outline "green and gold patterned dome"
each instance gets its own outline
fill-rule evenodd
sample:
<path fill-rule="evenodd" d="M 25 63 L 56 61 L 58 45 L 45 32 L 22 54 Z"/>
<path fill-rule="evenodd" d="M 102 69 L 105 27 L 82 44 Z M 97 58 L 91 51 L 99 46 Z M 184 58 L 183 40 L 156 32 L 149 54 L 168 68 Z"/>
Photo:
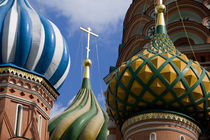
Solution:
<path fill-rule="evenodd" d="M 110 82 L 106 91 L 105 92 L 106 101 L 108 108 L 108 113 L 118 124 L 122 124 L 126 120 L 131 117 L 146 111 L 156 112 L 165 111 L 171 111 L 183 114 L 202 121 L 208 120 L 210 116 L 210 76 L 208 72 L 196 62 L 190 60 L 176 49 L 173 43 L 167 34 L 166 27 L 164 21 L 164 5 L 159 4 L 156 10 L 158 13 L 158 22 L 156 26 L 156 33 L 151 41 L 150 46 L 120 66 Z"/>
<path fill-rule="evenodd" d="M 88 30 L 82 28 L 82 30 L 88 32 L 87 56 L 83 63 L 84 67 L 85 67 L 83 79 L 81 88 L 76 96 L 72 102 L 66 110 L 62 113 L 54 118 L 50 120 L 48 128 L 48 130 L 50 134 L 50 140 L 106 140 L 108 135 L 107 124 L 109 119 L 107 113 L 102 109 L 97 100 L 91 88 L 90 75 L 90 67 L 92 64 L 91 60 L 89 58 L 89 44 L 90 34 L 92 34 L 90 28 L 88 28 Z"/>

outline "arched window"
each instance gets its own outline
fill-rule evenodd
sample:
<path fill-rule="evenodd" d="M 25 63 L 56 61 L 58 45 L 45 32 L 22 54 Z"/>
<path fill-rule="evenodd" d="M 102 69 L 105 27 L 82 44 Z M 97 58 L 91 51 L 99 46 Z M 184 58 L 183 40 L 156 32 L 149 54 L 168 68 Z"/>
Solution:
<path fill-rule="evenodd" d="M 23 106 L 21 104 L 17 104 L 16 110 L 15 123 L 14 132 L 15 136 L 20 136 L 21 132 L 22 122 L 22 114 Z"/>
<path fill-rule="evenodd" d="M 43 116 L 39 115 L 38 122 L 38 132 L 41 139 L 41 135 L 42 123 L 42 117 Z"/>
<path fill-rule="evenodd" d="M 185 140 L 185 138 L 182 134 L 180 137 L 180 140 Z"/>
<path fill-rule="evenodd" d="M 151 134 L 150 132 L 150 140 L 156 140 L 156 133 L 152 132 Z"/>

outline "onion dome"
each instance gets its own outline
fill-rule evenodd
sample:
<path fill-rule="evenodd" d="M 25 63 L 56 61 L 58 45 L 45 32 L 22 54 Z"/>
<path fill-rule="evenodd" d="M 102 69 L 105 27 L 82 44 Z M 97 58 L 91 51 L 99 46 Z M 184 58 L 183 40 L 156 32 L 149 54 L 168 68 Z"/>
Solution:
<path fill-rule="evenodd" d="M 37 73 L 45 77 L 55 88 L 59 88 L 65 79 L 68 73 L 70 66 L 70 57 L 67 49 L 67 45 L 65 40 L 61 34 L 58 28 L 51 22 L 47 19 L 39 15 L 30 5 L 27 0 L 2 0 L 0 3 L 0 50 L 0 66 L 4 64 L 12 64 L 20 68 L 23 68 L 31 72 Z"/>
<path fill-rule="evenodd" d="M 48 128 L 48 130 L 50 133 L 50 139 L 53 140 L 61 140 L 59 139 L 66 140 L 105 140 L 107 136 L 108 132 L 107 130 L 108 116 L 106 112 L 102 109 L 97 100 L 91 88 L 90 79 L 89 69 L 91 65 L 91 61 L 87 56 L 87 60 L 86 58 L 83 63 L 85 68 L 83 80 L 81 88 L 76 96 L 72 102 L 66 110 L 62 113 L 56 117 L 50 120 Z"/>
<path fill-rule="evenodd" d="M 156 27 L 156 32 L 148 47 L 141 52 L 122 64 L 117 70 L 109 84 L 107 89 L 105 92 L 106 101 L 108 108 L 108 112 L 112 118 L 120 125 L 128 119 L 136 115 L 147 112 L 175 112 L 198 120 L 202 122 L 209 120 L 210 116 L 210 76 L 208 72 L 196 62 L 188 59 L 185 55 L 179 52 L 175 47 L 169 36 L 168 37 L 164 19 L 165 5 L 159 4 L 156 8 L 158 15 Z"/>

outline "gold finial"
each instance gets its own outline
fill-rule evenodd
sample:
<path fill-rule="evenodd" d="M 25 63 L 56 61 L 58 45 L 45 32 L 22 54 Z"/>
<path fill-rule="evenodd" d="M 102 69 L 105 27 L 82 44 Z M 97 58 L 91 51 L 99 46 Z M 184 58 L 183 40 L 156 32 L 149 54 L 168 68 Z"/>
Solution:
<path fill-rule="evenodd" d="M 81 30 L 88 33 L 87 44 L 86 50 L 87 50 L 86 58 L 83 62 L 84 68 L 85 66 L 84 78 L 89 78 L 90 77 L 89 74 L 89 68 L 92 64 L 91 60 L 89 59 L 90 45 L 90 35 L 92 35 L 96 37 L 98 37 L 98 35 L 91 32 L 91 28 L 89 27 L 86 29 L 85 29 L 81 27 L 80 28 Z"/>
<path fill-rule="evenodd" d="M 166 10 L 166 8 L 162 1 L 163 0 L 159 0 L 158 4 L 155 8 L 155 10 L 158 15 L 157 22 L 156 26 L 161 25 L 165 26 L 164 14 Z"/>
<path fill-rule="evenodd" d="M 158 0 L 158 3 L 156 7 L 155 6 L 155 11 L 157 14 L 156 31 L 155 29 L 156 34 L 157 33 L 162 33 L 167 34 L 167 31 L 165 23 L 164 14 L 166 10 L 166 9 L 165 5 L 164 5 L 162 0 Z"/>

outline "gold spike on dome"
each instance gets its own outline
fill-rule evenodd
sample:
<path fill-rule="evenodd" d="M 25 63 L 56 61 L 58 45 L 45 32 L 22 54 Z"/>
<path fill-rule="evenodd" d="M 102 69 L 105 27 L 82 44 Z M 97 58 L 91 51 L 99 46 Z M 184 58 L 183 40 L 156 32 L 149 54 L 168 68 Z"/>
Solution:
<path fill-rule="evenodd" d="M 156 26 L 160 25 L 165 26 L 164 14 L 166 10 L 166 8 L 164 4 L 163 6 L 162 0 L 160 0 L 158 4 L 155 8 L 155 12 L 158 14 L 157 17 L 157 21 Z"/>
<path fill-rule="evenodd" d="M 131 66 L 135 72 L 143 62 L 143 60 L 142 59 L 138 59 L 134 61 L 131 65 Z"/>
<path fill-rule="evenodd" d="M 126 70 L 122 76 L 121 79 L 121 81 L 124 86 L 128 86 L 129 82 L 131 79 L 132 78 L 128 75 L 130 75 L 130 72 L 127 68 Z"/>
<path fill-rule="evenodd" d="M 179 96 L 186 92 L 186 89 L 182 82 L 183 81 L 178 81 L 174 87 L 173 88 L 173 89 L 175 92 L 177 96 Z"/>
<path fill-rule="evenodd" d="M 176 57 L 177 58 L 175 58 L 172 60 L 174 64 L 178 67 L 178 69 L 182 72 L 187 65 L 185 62 L 180 59 Z"/>
<path fill-rule="evenodd" d="M 153 74 L 153 72 L 149 66 L 149 65 L 146 64 L 140 71 L 138 74 L 139 78 L 145 83 L 147 83 L 149 81 Z"/>
<path fill-rule="evenodd" d="M 174 69 L 171 65 L 171 64 L 168 63 L 161 71 L 160 74 L 162 74 L 165 79 L 166 79 L 169 84 L 173 84 L 171 83 L 176 79 L 177 75 L 176 71 Z"/>
<path fill-rule="evenodd" d="M 140 84 L 135 80 L 132 85 L 130 90 L 131 90 L 132 93 L 135 93 L 135 95 L 139 96 L 143 89 L 142 85 Z M 138 92 L 137 93 L 137 91 L 138 91 Z"/>
<path fill-rule="evenodd" d="M 152 63 L 156 68 L 157 70 L 165 61 L 165 59 L 159 56 L 155 56 L 157 57 L 154 57 L 150 60 Z"/>
<path fill-rule="evenodd" d="M 155 91 L 157 95 L 161 95 L 161 94 L 166 88 L 166 87 L 163 83 L 159 78 L 156 78 L 152 83 L 150 87 L 153 91 Z"/>

